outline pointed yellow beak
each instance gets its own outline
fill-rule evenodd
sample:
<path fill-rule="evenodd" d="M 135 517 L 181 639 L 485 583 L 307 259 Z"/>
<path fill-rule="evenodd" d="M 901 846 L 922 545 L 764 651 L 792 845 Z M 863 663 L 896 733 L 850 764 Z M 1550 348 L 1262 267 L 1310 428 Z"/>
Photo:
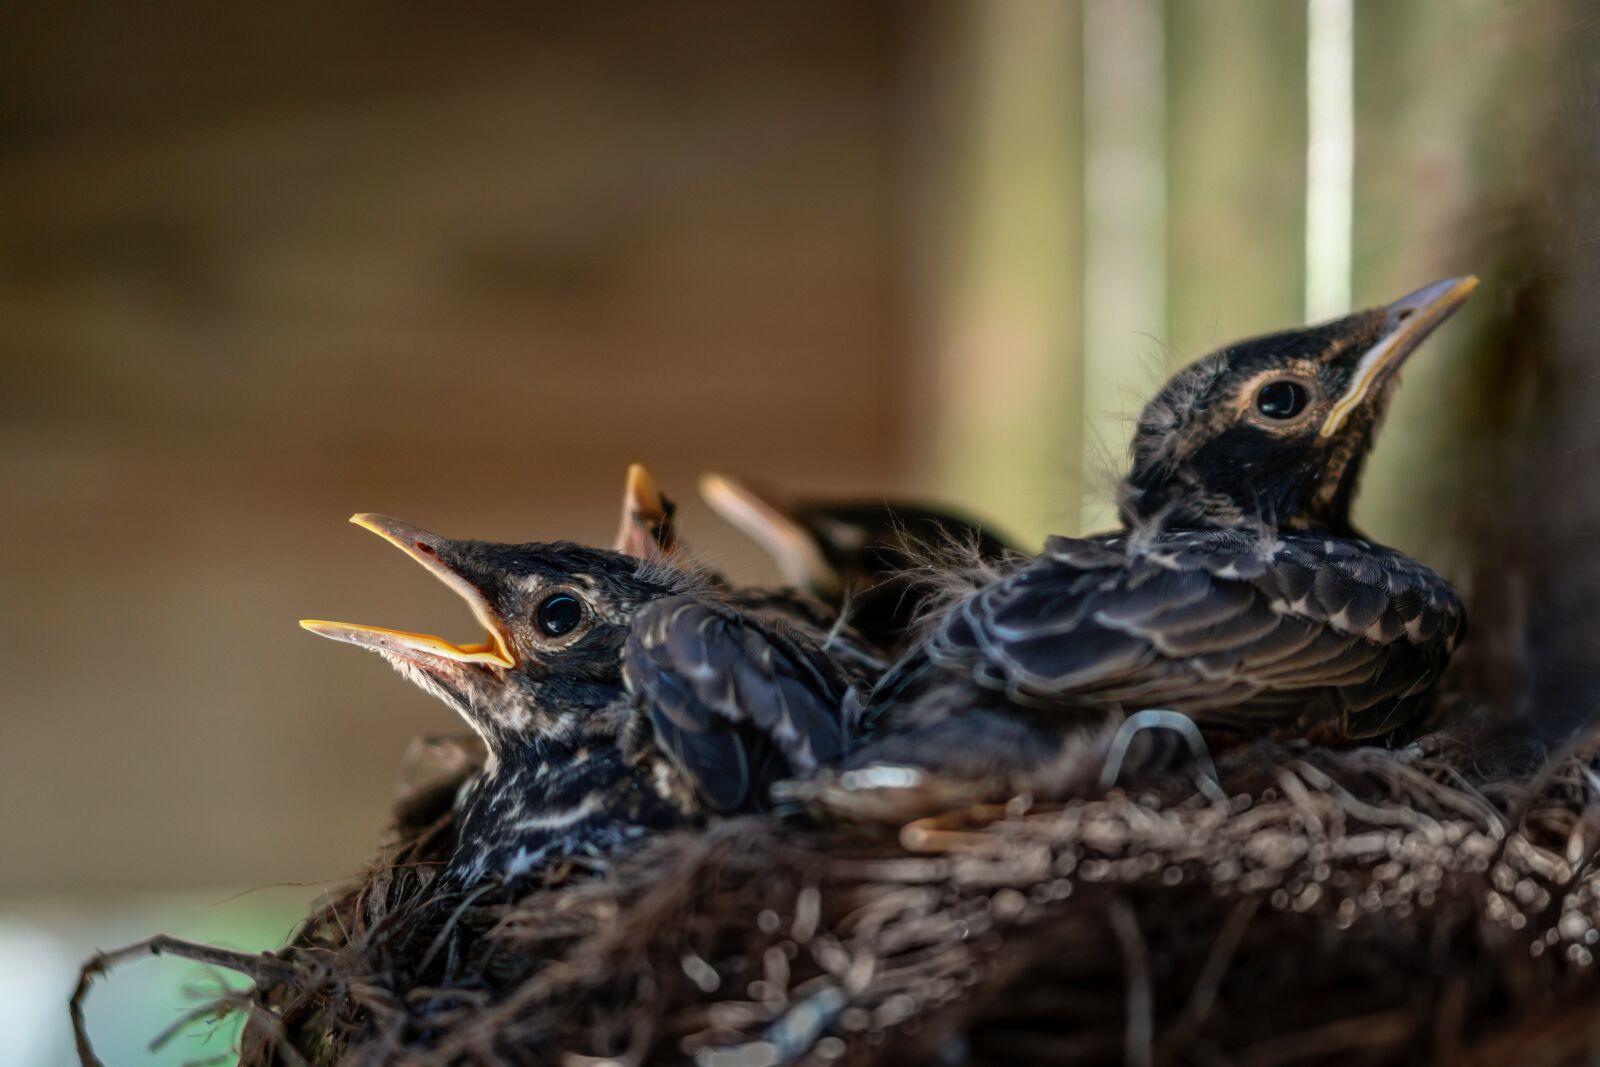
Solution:
<path fill-rule="evenodd" d="M 1326 416 L 1320 432 L 1322 437 L 1331 437 L 1368 396 L 1375 384 L 1393 370 L 1441 324 L 1462 305 L 1479 284 L 1477 276 L 1468 275 L 1435 283 L 1413 292 L 1389 305 L 1387 309 L 1393 324 L 1387 333 L 1361 357 L 1348 387 Z"/>
<path fill-rule="evenodd" d="M 409 658 L 422 657 L 508 668 L 517 665 L 502 625 L 482 591 L 442 559 L 448 544 L 444 538 L 401 521 L 381 515 L 364 513 L 351 516 L 351 522 L 375 533 L 403 551 L 463 598 L 488 634 L 483 642 L 456 645 L 438 636 L 364 625 L 309 619 L 299 621 L 304 629 L 321 636 Z"/>

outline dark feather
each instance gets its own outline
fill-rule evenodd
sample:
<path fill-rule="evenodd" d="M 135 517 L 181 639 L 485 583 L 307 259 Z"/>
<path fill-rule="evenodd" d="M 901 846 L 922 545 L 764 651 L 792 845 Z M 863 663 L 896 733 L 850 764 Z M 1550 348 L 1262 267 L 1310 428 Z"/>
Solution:
<path fill-rule="evenodd" d="M 763 805 L 773 780 L 810 773 L 821 764 L 837 760 L 845 751 L 846 733 L 841 705 L 849 682 L 825 653 L 794 635 L 701 598 L 669 598 L 642 610 L 624 652 L 624 677 L 637 705 L 649 715 L 660 747 L 689 782 L 708 809 L 721 813 Z"/>
<path fill-rule="evenodd" d="M 931 635 L 924 653 L 910 657 L 891 671 L 878 693 L 894 701 L 950 683 L 1003 691 L 1022 705 L 1124 711 L 1160 707 L 1187 712 L 1204 721 L 1294 733 L 1325 724 L 1353 737 L 1388 729 L 1417 711 L 1421 694 L 1444 664 L 1461 633 L 1463 610 L 1450 588 L 1428 568 L 1397 552 L 1363 541 L 1287 533 L 1272 541 L 1221 530 L 1168 532 L 1139 541 L 1123 535 L 1081 540 L 1052 538 L 1045 553 L 959 603 Z M 875 698 L 869 722 L 886 722 L 885 699 Z M 949 708 L 949 693 L 927 700 Z"/>

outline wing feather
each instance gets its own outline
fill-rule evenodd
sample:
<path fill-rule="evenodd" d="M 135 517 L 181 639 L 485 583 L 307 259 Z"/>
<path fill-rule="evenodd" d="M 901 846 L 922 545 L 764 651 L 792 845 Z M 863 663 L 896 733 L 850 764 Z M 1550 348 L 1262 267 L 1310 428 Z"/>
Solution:
<path fill-rule="evenodd" d="M 931 635 L 921 660 L 1032 705 L 1168 707 L 1199 713 L 1213 710 L 1227 722 L 1289 721 L 1336 706 L 1359 712 L 1411 698 L 1441 669 L 1464 625 L 1461 607 L 1450 588 L 1430 570 L 1404 555 L 1366 542 L 1290 534 L 1272 543 L 1229 532 L 1186 531 L 1135 544 L 1127 536 L 1082 540 L 1051 538 L 1043 554 L 957 604 Z"/>
<path fill-rule="evenodd" d="M 760 808 L 774 780 L 809 773 L 843 755 L 847 740 L 841 705 L 848 683 L 830 658 L 792 633 L 783 632 L 720 604 L 693 597 L 674 597 L 642 609 L 624 651 L 624 677 L 639 710 L 649 716 L 659 746 L 709 809 L 721 813 Z"/>

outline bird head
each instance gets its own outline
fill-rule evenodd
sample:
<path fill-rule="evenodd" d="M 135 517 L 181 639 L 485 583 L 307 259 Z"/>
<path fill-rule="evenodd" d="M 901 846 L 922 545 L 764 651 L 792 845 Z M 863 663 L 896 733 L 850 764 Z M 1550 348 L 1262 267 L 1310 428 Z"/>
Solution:
<path fill-rule="evenodd" d="M 315 634 L 378 652 L 407 678 L 457 711 L 497 755 L 512 747 L 569 740 L 581 719 L 611 705 L 621 694 L 621 652 L 632 617 L 643 606 L 663 596 L 685 591 L 697 580 L 692 573 L 668 565 L 660 541 L 629 535 L 634 552 L 597 549 L 566 542 L 510 544 L 448 539 L 391 517 L 358 513 L 350 521 L 388 540 L 461 597 L 485 633 L 482 640 L 458 643 L 430 634 L 323 620 L 302 620 L 301 626 Z M 649 483 L 630 476 L 630 492 Z M 645 507 L 634 509 L 634 519 L 647 519 Z M 624 521 L 625 533 L 640 524 Z"/>
<path fill-rule="evenodd" d="M 1478 283 L 1470 276 L 1433 283 L 1390 304 L 1316 325 L 1238 342 L 1203 358 L 1176 374 L 1142 411 L 1132 442 L 1132 468 L 1123 483 L 1120 503 L 1123 520 L 1129 527 L 1153 522 L 1180 527 L 1223 527 L 1251 524 L 1351 535 L 1349 511 L 1362 465 L 1403 363 L 1422 341 L 1463 303 Z"/>

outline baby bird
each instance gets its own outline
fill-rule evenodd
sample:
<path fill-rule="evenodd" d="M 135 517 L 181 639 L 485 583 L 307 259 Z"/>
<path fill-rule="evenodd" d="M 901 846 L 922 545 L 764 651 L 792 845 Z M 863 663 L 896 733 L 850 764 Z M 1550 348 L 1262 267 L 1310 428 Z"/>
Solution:
<path fill-rule="evenodd" d="M 813 590 L 792 588 L 773 589 L 756 586 L 733 586 L 720 576 L 701 571 L 709 582 L 714 582 L 723 594 L 725 604 L 744 615 L 781 630 L 797 630 L 806 642 L 830 654 L 846 673 L 856 692 L 868 690 L 885 671 L 888 661 L 881 648 L 842 618 L 838 603 L 830 603 Z M 619 528 L 613 546 L 616 551 L 641 557 L 654 556 L 666 560 L 685 561 L 687 553 L 675 527 L 676 505 L 658 490 L 643 465 L 633 464 L 628 473 Z"/>
<path fill-rule="evenodd" d="M 558 856 L 609 854 L 654 831 L 698 823 L 708 817 L 762 809 L 773 781 L 807 774 L 842 755 L 846 746 L 845 695 L 850 682 L 800 629 L 771 627 L 731 607 L 715 582 L 664 559 L 664 524 L 642 523 L 643 536 L 618 538 L 633 553 L 593 549 L 565 542 L 513 545 L 448 539 L 391 518 L 363 513 L 351 520 L 391 542 L 462 597 L 487 635 L 481 642 L 456 644 L 434 635 L 307 619 L 301 625 L 314 633 L 378 652 L 406 677 L 459 713 L 488 747 L 487 765 L 463 798 L 459 840 L 445 873 L 447 883 L 469 885 L 491 876 L 510 883 Z M 630 476 L 631 494 L 646 487 Z M 634 527 L 625 513 L 624 534 Z"/>
<path fill-rule="evenodd" d="M 1438 282 L 1388 305 L 1318 325 L 1231 344 L 1178 372 L 1143 410 L 1132 443 L 1132 466 L 1120 489 L 1121 530 L 1098 537 L 1049 539 L 1044 553 L 950 603 L 926 638 L 891 669 L 868 702 L 867 728 L 886 738 L 856 758 L 967 770 L 1035 764 L 1056 753 L 1064 729 L 1153 708 L 1181 712 L 1212 734 L 1300 736 L 1345 745 L 1382 737 L 1414 722 L 1465 628 L 1464 610 L 1451 588 L 1427 566 L 1359 535 L 1349 514 L 1363 462 L 1404 360 L 1475 289 L 1475 277 Z"/>
<path fill-rule="evenodd" d="M 787 586 L 846 614 L 852 628 L 876 648 L 898 655 L 909 642 L 939 584 L 934 578 L 945 563 L 988 565 L 1023 557 L 1021 552 L 980 522 L 944 509 L 902 502 L 794 499 L 772 489 L 723 474 L 707 473 L 700 481 L 701 496 L 714 511 L 759 544 L 775 562 Z M 782 590 L 773 590 L 772 597 L 791 595 Z"/>

